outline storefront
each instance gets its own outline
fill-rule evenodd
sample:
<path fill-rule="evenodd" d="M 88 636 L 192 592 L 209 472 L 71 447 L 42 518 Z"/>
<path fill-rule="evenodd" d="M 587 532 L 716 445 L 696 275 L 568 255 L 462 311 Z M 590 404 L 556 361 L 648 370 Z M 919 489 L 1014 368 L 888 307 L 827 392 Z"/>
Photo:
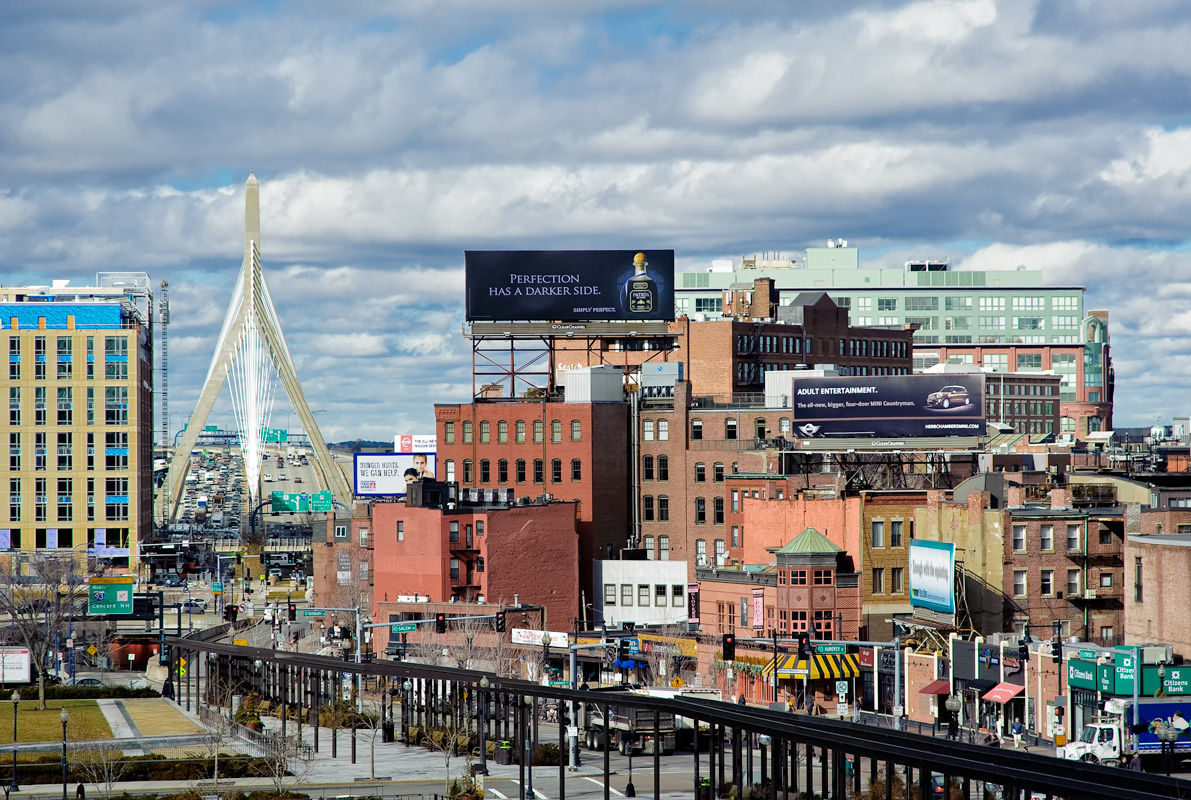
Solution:
<path fill-rule="evenodd" d="M 780 689 L 794 699 L 796 707 L 814 713 L 838 713 L 838 682 L 845 681 L 848 686 L 846 705 L 850 703 L 857 695 L 860 673 L 860 654 L 815 654 L 809 659 L 801 659 L 795 654 L 779 654 L 777 661 L 777 675 Z M 772 663 L 763 669 L 763 675 L 772 679 L 773 667 Z"/>

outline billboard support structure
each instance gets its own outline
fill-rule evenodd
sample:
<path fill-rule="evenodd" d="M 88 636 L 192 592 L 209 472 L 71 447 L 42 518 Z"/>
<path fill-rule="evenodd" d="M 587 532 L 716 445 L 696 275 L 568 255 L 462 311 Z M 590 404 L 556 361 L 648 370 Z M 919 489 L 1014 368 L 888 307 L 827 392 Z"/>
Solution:
<path fill-rule="evenodd" d="M 552 341 L 550 336 L 524 336 L 511 333 L 496 336 L 480 335 L 472 337 L 472 359 L 473 397 L 479 397 L 488 385 L 508 386 L 509 396 L 517 397 L 519 389 L 526 392 L 537 390 L 545 396 L 554 390 Z"/>

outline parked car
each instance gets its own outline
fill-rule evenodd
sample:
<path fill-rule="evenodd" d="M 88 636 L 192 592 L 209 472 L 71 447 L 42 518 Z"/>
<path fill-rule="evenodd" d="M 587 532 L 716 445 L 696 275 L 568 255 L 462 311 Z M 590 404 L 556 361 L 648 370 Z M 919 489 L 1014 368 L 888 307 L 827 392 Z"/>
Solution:
<path fill-rule="evenodd" d="M 181 610 L 193 613 L 206 613 L 207 602 L 200 598 L 190 598 L 181 602 Z"/>
<path fill-rule="evenodd" d="M 965 387 L 957 385 L 950 385 L 928 395 L 926 402 L 927 407 L 936 407 L 949 408 L 953 406 L 960 406 L 969 404 L 970 400 L 968 392 Z"/>
<path fill-rule="evenodd" d="M 101 680 L 94 678 L 75 678 L 67 681 L 65 685 L 74 686 L 99 687 L 104 685 Z"/>

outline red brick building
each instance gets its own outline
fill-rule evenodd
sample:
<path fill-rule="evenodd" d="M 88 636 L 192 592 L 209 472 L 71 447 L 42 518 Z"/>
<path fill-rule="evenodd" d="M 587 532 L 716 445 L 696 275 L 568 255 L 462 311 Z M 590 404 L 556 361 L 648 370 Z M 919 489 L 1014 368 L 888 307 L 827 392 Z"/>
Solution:
<path fill-rule="evenodd" d="M 489 399 L 479 398 L 473 403 L 435 406 L 440 475 L 445 481 L 457 483 L 461 489 L 512 490 L 516 497 L 549 496 L 574 503 L 580 571 L 577 582 L 584 592 L 585 603 L 591 603 L 592 560 L 612 557 L 628 544 L 630 529 L 629 403 L 622 402 L 567 403 L 544 398 Z"/>

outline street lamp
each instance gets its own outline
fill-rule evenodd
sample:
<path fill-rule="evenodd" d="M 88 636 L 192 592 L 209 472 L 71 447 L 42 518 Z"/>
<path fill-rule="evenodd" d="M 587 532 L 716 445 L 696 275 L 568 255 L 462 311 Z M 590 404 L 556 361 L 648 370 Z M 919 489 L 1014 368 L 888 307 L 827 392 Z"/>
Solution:
<path fill-rule="evenodd" d="M 632 780 L 632 758 L 635 747 L 637 734 L 632 730 L 626 731 L 625 740 L 625 746 L 628 757 L 628 778 L 624 794 L 629 798 L 635 797 L 635 787 Z M 655 738 L 655 748 L 657 745 Z"/>
<path fill-rule="evenodd" d="M 479 682 L 479 686 L 481 693 L 479 698 L 481 719 L 480 736 L 481 763 L 478 770 L 480 774 L 485 776 L 489 774 L 486 764 L 486 736 L 488 692 L 491 684 L 487 676 L 483 676 Z"/>
<path fill-rule="evenodd" d="M 761 785 L 764 788 L 768 781 L 767 776 L 767 748 L 770 744 L 772 740 L 769 735 L 761 734 L 758 739 L 760 746 L 760 755 Z"/>
<path fill-rule="evenodd" d="M 535 709 L 535 699 L 529 695 L 522 697 L 525 709 L 524 717 L 525 731 L 525 757 L 527 781 L 526 786 L 526 797 L 531 798 L 535 797 L 532 782 L 533 747 L 531 719 Z M 548 640 L 548 633 L 543 638 Z"/>
<path fill-rule="evenodd" d="M 1170 725 L 1164 725 L 1155 729 L 1155 733 L 1161 743 L 1167 775 L 1169 777 L 1171 772 L 1170 763 L 1171 760 L 1170 755 L 1174 748 L 1174 744 L 1178 738 L 1179 734 L 1177 729 Z"/>
<path fill-rule="evenodd" d="M 11 794 L 19 791 L 17 776 L 17 723 L 19 703 L 21 698 L 19 690 L 14 690 L 10 698 L 13 704 L 14 717 L 13 732 L 13 766 L 12 775 L 9 791 Z"/>
<path fill-rule="evenodd" d="M 67 762 L 67 726 L 69 719 L 69 715 L 65 707 L 61 711 L 60 718 L 62 725 L 62 796 L 63 800 L 67 800 L 67 771 L 68 767 Z"/>
<path fill-rule="evenodd" d="M 549 632 L 544 632 L 541 639 L 543 647 L 543 685 L 549 685 L 548 668 L 548 660 L 549 660 L 551 637 Z"/>
<path fill-rule="evenodd" d="M 950 695 L 943 704 L 950 714 L 950 719 L 948 723 L 948 728 L 949 734 L 953 729 L 958 731 L 958 720 L 956 716 L 962 708 L 962 699 L 956 695 Z"/>
<path fill-rule="evenodd" d="M 408 748 L 410 745 L 409 722 L 412 684 L 408 678 L 401 684 L 404 691 L 403 704 L 403 723 L 405 744 Z"/>

